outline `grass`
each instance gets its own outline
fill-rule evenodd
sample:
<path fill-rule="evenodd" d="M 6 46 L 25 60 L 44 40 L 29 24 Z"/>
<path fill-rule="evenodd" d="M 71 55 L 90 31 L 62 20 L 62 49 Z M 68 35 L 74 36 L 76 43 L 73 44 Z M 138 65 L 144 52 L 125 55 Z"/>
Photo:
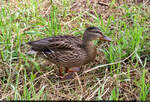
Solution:
<path fill-rule="evenodd" d="M 84 0 L 79 3 L 73 0 L 72 1 L 64 0 L 57 1 L 39 0 L 38 1 L 32 0 L 17 1 L 12 0 L 8 1 L 2 0 L 0 3 L 0 71 L 0 99 L 3 100 L 150 100 L 149 95 L 150 97 L 150 74 L 149 70 L 150 66 L 150 32 L 149 28 L 150 22 L 150 8 L 148 3 L 139 3 L 128 1 L 130 0 L 119 2 L 115 0 L 111 2 L 105 2 L 108 6 L 91 2 L 90 0 L 86 2 Z M 84 31 L 87 26 L 92 26 L 94 25 L 99 27 L 105 35 L 111 37 L 113 41 L 110 43 L 95 41 L 94 42 L 97 47 L 98 54 L 94 62 L 92 62 L 82 67 L 83 71 L 77 74 L 75 79 L 64 81 L 59 80 L 56 73 L 58 71 L 56 66 L 34 55 L 30 56 L 26 54 L 29 48 L 25 43 L 29 41 L 40 39 L 46 37 L 57 35 L 67 35 L 82 36 Z"/>

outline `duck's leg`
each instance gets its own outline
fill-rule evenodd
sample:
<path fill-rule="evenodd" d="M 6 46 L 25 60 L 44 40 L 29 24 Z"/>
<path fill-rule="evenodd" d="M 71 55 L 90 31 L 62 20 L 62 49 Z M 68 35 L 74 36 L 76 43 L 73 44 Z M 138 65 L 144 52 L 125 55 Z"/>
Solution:
<path fill-rule="evenodd" d="M 75 67 L 73 68 L 69 68 L 71 69 L 66 68 L 65 71 L 68 72 L 67 75 L 66 74 L 63 78 L 63 80 L 68 79 L 73 79 L 74 72 L 79 72 L 80 70 L 80 68 L 79 67 Z"/>
<path fill-rule="evenodd" d="M 62 77 L 62 67 L 60 67 L 59 70 L 59 76 Z"/>
<path fill-rule="evenodd" d="M 65 73 L 68 73 L 68 68 L 65 68 Z"/>

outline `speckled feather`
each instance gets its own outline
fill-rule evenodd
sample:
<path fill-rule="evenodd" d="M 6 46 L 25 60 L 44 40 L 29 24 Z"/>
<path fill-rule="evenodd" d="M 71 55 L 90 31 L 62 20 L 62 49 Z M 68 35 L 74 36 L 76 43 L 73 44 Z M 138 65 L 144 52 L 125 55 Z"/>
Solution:
<path fill-rule="evenodd" d="M 87 54 L 84 49 L 83 51 L 82 43 L 82 39 L 81 41 L 78 37 L 70 36 L 53 36 L 55 37 L 51 37 L 35 41 L 28 42 L 27 44 L 31 45 L 32 46 L 31 49 L 35 51 L 38 51 L 38 54 L 43 57 L 47 59 L 53 63 L 54 63 L 60 66 L 67 67 L 74 67 L 84 64 L 86 64 L 86 62 L 85 60 L 87 56 Z M 84 62 L 82 61 L 83 59 L 84 61 Z"/>

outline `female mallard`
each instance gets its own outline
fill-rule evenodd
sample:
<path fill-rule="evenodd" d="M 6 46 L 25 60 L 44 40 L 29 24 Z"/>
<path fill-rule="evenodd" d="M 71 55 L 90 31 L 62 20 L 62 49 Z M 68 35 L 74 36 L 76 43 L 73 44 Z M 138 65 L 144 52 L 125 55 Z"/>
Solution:
<path fill-rule="evenodd" d="M 35 41 L 27 42 L 29 43 L 26 43 L 30 45 L 32 50 L 37 52 L 43 57 L 47 59 L 51 62 L 55 64 L 60 67 L 59 72 L 60 70 L 60 75 L 62 75 L 62 67 L 64 67 L 67 69 L 68 75 L 72 73 L 72 72 L 76 72 L 80 71 L 80 66 L 88 63 L 93 60 L 96 56 L 96 48 L 92 42 L 92 40 L 96 40 L 99 38 L 101 39 L 99 40 L 110 41 L 111 41 L 111 39 L 103 35 L 99 28 L 95 27 L 88 27 L 85 31 L 82 40 L 77 37 L 72 36 L 68 35 L 60 36 L 56 36 L 50 37 Z"/>

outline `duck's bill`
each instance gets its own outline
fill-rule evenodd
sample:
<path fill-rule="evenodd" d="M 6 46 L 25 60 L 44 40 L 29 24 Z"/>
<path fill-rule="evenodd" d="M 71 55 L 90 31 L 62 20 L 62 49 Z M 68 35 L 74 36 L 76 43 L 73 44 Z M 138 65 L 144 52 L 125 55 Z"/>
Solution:
<path fill-rule="evenodd" d="M 100 37 L 100 40 L 107 41 L 110 41 L 108 42 L 112 41 L 111 38 L 107 37 L 108 36 L 106 36 Z"/>

